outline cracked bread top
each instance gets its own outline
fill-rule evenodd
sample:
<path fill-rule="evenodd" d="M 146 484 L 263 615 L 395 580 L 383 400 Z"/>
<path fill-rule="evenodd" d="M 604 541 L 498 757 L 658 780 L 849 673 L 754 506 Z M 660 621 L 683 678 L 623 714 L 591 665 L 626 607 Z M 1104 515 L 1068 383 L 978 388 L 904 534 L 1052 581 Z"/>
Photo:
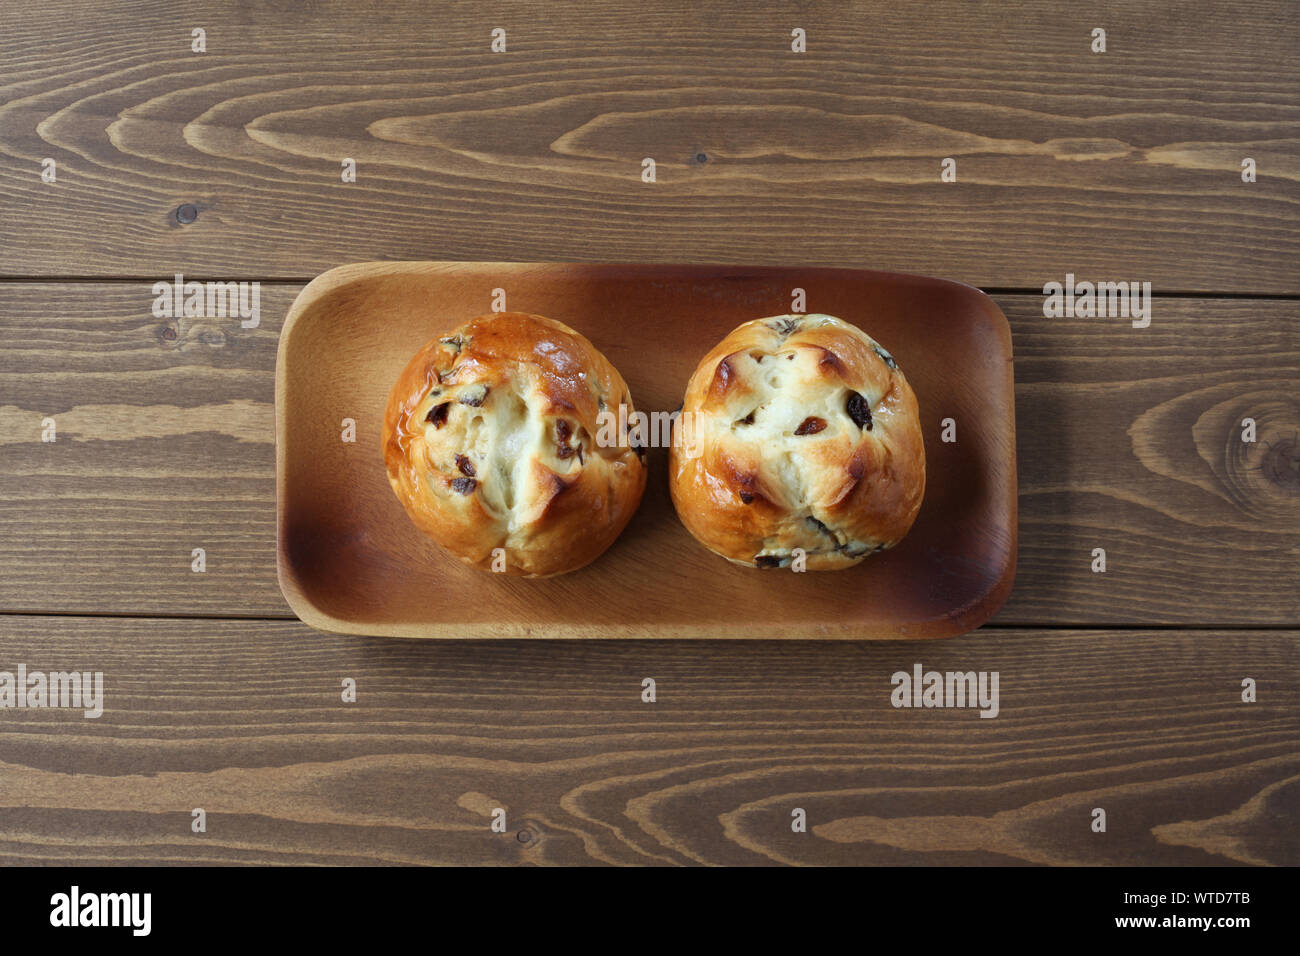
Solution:
<path fill-rule="evenodd" d="M 870 554 L 896 545 L 913 525 L 925 492 L 925 456 L 916 398 L 895 358 L 861 329 L 829 314 L 800 314 L 757 319 L 738 326 L 701 361 L 687 385 L 682 412 L 675 427 L 690 430 L 674 439 L 669 459 L 671 497 L 684 524 L 701 543 L 732 562 L 752 567 L 788 567 L 801 548 L 809 571 L 850 568 Z"/>
<path fill-rule="evenodd" d="M 446 550 L 467 563 L 491 571 L 495 549 L 502 548 L 507 573 L 533 578 L 572 571 L 594 560 L 613 543 L 639 505 L 647 477 L 642 453 L 625 440 L 602 447 L 596 443 L 601 412 L 616 413 L 620 402 L 632 410 L 630 391 L 620 374 L 593 344 L 569 326 L 539 315 L 505 312 L 480 316 L 432 339 L 407 364 L 390 393 L 384 418 L 383 448 L 390 484 L 412 521 Z"/>

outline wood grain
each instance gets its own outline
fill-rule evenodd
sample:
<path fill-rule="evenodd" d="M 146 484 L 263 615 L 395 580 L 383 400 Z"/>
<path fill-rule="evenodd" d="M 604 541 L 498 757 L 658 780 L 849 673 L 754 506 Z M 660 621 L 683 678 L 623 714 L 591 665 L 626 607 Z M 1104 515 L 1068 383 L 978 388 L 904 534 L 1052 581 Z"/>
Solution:
<path fill-rule="evenodd" d="M 1002 5 L 951 0 L 916 11 L 906 4 L 733 4 L 724 15 L 667 1 L 537 6 L 522 2 L 439 9 L 411 0 L 372 6 L 337 0 L 294 6 L 57 0 L 0 9 L 0 232 L 6 276 L 169 275 L 179 263 L 193 274 L 304 278 L 345 261 L 396 259 L 706 262 L 840 265 L 941 275 L 985 286 L 1035 289 L 1070 272 L 1096 279 L 1152 281 L 1163 292 L 1299 293 L 1300 111 L 1294 50 L 1300 37 L 1300 7 L 1285 0 L 1199 7 L 1194 17 L 1179 2 L 1070 4 L 1025 0 L 1009 16 Z M 190 28 L 207 28 L 207 53 L 190 53 Z M 508 53 L 489 53 L 490 30 L 507 29 Z M 791 28 L 807 30 L 808 53 L 791 53 Z M 957 183 L 939 182 L 942 158 L 957 160 Z M 1107 29 L 1107 53 L 1090 53 L 1091 30 Z M 358 161 L 358 182 L 340 182 L 342 158 Z M 42 159 L 58 162 L 57 184 L 40 181 Z M 1240 181 L 1243 158 L 1257 161 L 1258 182 Z M 655 184 L 640 181 L 645 156 L 658 161 Z M 174 210 L 193 203 L 198 221 L 181 226 Z"/>
<path fill-rule="evenodd" d="M 293 623 L 0 616 L 0 668 L 102 670 L 106 708 L 98 720 L 65 710 L 4 710 L 0 770 L 0 860 L 10 862 L 417 863 L 1300 864 L 1300 693 L 1293 679 L 1300 632 L 1173 632 L 984 630 L 938 643 L 456 642 L 355 639 L 321 634 Z M 891 674 L 921 661 L 927 669 L 999 671 L 1000 716 L 981 720 L 973 710 L 904 710 L 890 706 Z M 1240 702 L 1244 677 L 1258 681 L 1258 703 Z M 207 833 L 191 833 L 191 809 L 207 811 Z M 807 811 L 808 833 L 790 832 L 794 807 Z M 1107 810 L 1107 833 L 1089 829 L 1096 806 Z M 341 682 L 357 680 L 357 703 L 341 702 Z M 506 833 L 490 832 L 491 812 L 506 809 Z M 656 679 L 656 703 L 640 700 L 644 677 Z"/>
<path fill-rule="evenodd" d="M 1044 319 L 1039 296 L 996 296 L 1012 325 L 1015 351 L 1020 499 L 1020 552 L 1015 589 L 996 621 L 1004 624 L 1177 623 L 1209 626 L 1292 625 L 1300 616 L 1300 594 L 1294 586 L 1300 549 L 1300 320 L 1291 301 L 1157 299 L 1150 328 L 1134 329 L 1123 319 Z M 299 286 L 264 284 L 261 327 L 243 330 L 237 320 L 153 319 L 149 283 L 0 283 L 0 608 L 13 611 L 288 616 L 275 575 L 273 371 L 279 324 Z M 40 422 L 53 415 L 62 438 L 52 445 L 40 443 Z M 195 546 L 207 549 L 208 571 L 192 573 L 190 554 Z M 1244 417 L 1257 418 L 1257 443 L 1239 441 Z M 1106 573 L 1091 572 L 1093 548 L 1107 552 Z"/>
<path fill-rule="evenodd" d="M 1300 319 L 1293 298 L 1300 293 L 1299 5 L 1283 0 L 1215 4 L 954 0 L 926 4 L 618 2 L 473 6 L 316 0 L 308 5 L 55 0 L 0 9 L 0 668 L 104 670 L 107 702 L 99 720 L 60 710 L 0 710 L 0 863 L 1300 864 L 1300 630 Z M 1026 293 L 1063 278 L 1151 281 L 1159 294 L 1150 329 L 1108 319 L 1044 319 L 1039 295 L 997 295 L 1012 325 L 1016 360 L 1020 543 L 1016 588 L 992 627 L 937 643 L 601 641 L 439 642 L 326 636 L 296 621 L 193 619 L 290 615 L 275 581 L 273 373 L 281 319 L 306 279 L 341 262 L 446 259 L 819 265 L 909 271 Z M 262 279 L 262 324 L 150 316 L 150 284 L 179 270 L 192 278 Z M 889 675 L 919 660 L 929 669 L 999 671 L 1002 714 L 891 708 Z M 489 32 L 507 28 L 509 53 L 489 53 Z M 1060 629 L 1077 625 L 1170 625 L 1177 629 Z M 1259 681 L 1259 703 L 1240 702 L 1243 677 Z M 808 811 L 809 833 L 790 832 L 791 808 Z M 808 53 L 789 52 L 794 26 L 808 30 Z M 191 548 L 207 548 L 207 573 L 190 572 Z M 208 53 L 189 52 L 194 26 L 207 29 Z M 1093 27 L 1107 30 L 1107 53 L 1088 52 Z M 43 417 L 55 417 L 60 441 L 40 442 Z M 358 160 L 358 182 L 340 182 L 342 158 Z M 207 809 L 208 833 L 191 833 L 192 808 Z M 957 183 L 939 182 L 942 158 L 957 160 Z M 508 810 L 506 833 L 488 829 L 494 807 Z M 641 703 L 642 678 L 656 678 L 658 701 Z M 1240 181 L 1243 158 L 1257 160 L 1258 182 Z M 358 681 L 358 703 L 339 700 L 346 677 Z M 1108 833 L 1089 830 L 1097 806 L 1108 811 Z M 657 183 L 640 181 L 645 156 L 657 160 Z M 58 183 L 40 181 L 44 158 L 57 161 Z M 1257 419 L 1258 441 L 1239 440 L 1245 417 Z M 1090 571 L 1095 547 L 1106 548 L 1107 573 Z"/>
<path fill-rule="evenodd" d="M 261 326 L 243 330 L 238 319 L 155 319 L 151 313 L 151 283 L 0 284 L 0 570 L 1 607 L 10 610 L 140 610 L 163 613 L 288 614 L 274 577 L 273 378 L 279 326 L 294 292 L 281 286 L 263 289 Z M 41 442 L 42 421 L 48 416 L 55 418 L 57 441 Z M 207 551 L 207 572 L 191 572 L 193 548 Z"/>

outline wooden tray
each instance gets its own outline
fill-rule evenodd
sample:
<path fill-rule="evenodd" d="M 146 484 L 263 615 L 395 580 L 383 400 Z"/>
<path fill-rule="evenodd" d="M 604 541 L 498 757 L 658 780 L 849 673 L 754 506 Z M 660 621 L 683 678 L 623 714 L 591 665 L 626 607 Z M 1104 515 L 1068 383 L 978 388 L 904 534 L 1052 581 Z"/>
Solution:
<path fill-rule="evenodd" d="M 1012 361 L 1009 325 L 998 307 L 978 289 L 946 280 L 867 271 L 815 268 L 748 268 L 699 266 L 378 262 L 337 267 L 309 283 L 292 306 L 281 333 L 276 371 L 276 467 L 279 583 L 291 607 L 308 625 L 332 632 L 411 637 L 684 638 L 939 638 L 963 633 L 987 621 L 1009 594 L 1015 570 L 1017 505 Z M 916 523 L 902 543 L 850 570 L 800 573 L 735 567 L 698 544 L 678 521 L 667 491 L 666 450 L 651 449 L 649 483 L 640 509 L 618 541 L 596 562 L 574 573 L 540 581 L 484 573 L 445 555 L 412 525 L 390 489 L 380 448 L 382 415 L 389 388 L 410 356 L 434 334 L 491 309 L 493 289 L 504 289 L 508 309 L 545 314 L 581 331 L 608 356 L 629 383 L 635 405 L 643 411 L 676 410 L 697 361 L 733 327 L 748 319 L 789 312 L 794 287 L 806 290 L 806 311 L 830 313 L 859 324 L 896 357 L 918 397 L 927 455 L 927 492 Z M 955 419 L 957 442 L 939 440 L 944 418 Z M 345 417 L 356 421 L 356 443 L 340 440 Z"/>

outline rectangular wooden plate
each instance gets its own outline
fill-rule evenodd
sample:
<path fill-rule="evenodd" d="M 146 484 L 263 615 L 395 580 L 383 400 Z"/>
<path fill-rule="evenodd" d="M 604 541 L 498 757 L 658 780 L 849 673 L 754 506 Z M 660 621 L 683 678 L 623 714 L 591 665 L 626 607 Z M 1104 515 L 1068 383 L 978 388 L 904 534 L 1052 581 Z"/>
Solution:
<path fill-rule="evenodd" d="M 987 621 L 1010 593 L 1016 557 L 1017 499 L 1012 361 L 1009 324 L 995 303 L 974 287 L 932 278 L 844 269 L 437 262 L 376 262 L 337 267 L 312 281 L 295 300 L 281 332 L 276 373 L 276 464 L 279 583 L 291 607 L 308 625 L 331 632 L 409 637 L 668 638 L 939 638 L 966 632 Z M 749 319 L 791 312 L 793 289 L 804 289 L 807 311 L 830 313 L 861 326 L 895 356 L 918 397 L 926 448 L 928 489 L 916 523 L 901 544 L 845 571 L 800 573 L 735 567 L 698 544 L 678 521 L 667 491 L 666 450 L 651 449 L 649 483 L 640 509 L 617 543 L 586 569 L 549 579 L 531 580 L 475 570 L 446 555 L 412 525 L 390 489 L 380 448 L 382 415 L 389 389 L 410 356 L 434 335 L 491 309 L 495 290 L 504 290 L 507 308 L 550 316 L 584 333 L 624 375 L 638 410 L 674 411 L 697 361 L 733 327 Z M 355 421 L 356 442 L 343 441 L 345 418 Z M 952 419 L 956 441 L 941 441 L 944 419 Z"/>

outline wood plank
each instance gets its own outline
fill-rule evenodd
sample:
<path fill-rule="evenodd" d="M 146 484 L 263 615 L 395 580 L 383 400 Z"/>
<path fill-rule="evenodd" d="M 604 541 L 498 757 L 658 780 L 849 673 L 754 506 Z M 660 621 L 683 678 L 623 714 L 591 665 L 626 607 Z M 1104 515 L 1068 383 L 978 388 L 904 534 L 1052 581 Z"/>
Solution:
<path fill-rule="evenodd" d="M 1291 625 L 1300 617 L 1300 473 L 1300 317 L 1287 301 L 1158 299 L 1150 328 L 1136 330 L 1122 319 L 1043 319 L 1040 296 L 997 296 L 1012 325 L 1016 365 L 1020 546 L 1016 584 L 997 624 L 1168 623 L 1208 626 Z M 0 283 L 0 607 L 6 610 L 142 614 L 289 615 L 275 579 L 273 372 L 279 325 L 298 286 L 264 284 L 261 327 L 245 331 L 235 319 L 154 320 L 148 283 Z M 54 445 L 40 443 L 41 420 L 53 415 L 61 437 Z M 1257 419 L 1257 442 L 1241 443 L 1241 419 Z M 207 572 L 191 572 L 191 549 L 206 548 Z M 1092 573 L 1093 548 L 1106 549 L 1107 571 Z"/>
<path fill-rule="evenodd" d="M 1150 864 L 1300 864 L 1296 798 L 1300 784 L 1300 692 L 1293 679 L 1300 632 L 1039 631 L 990 629 L 940 643 L 447 642 L 358 639 L 319 634 L 295 623 L 0 616 L 0 666 L 103 671 L 104 711 L 97 720 L 63 709 L 0 710 L 0 859 L 29 862 L 487 863 Z M 920 662 L 928 669 L 998 671 L 1000 713 L 988 720 L 969 709 L 897 709 L 890 705 L 891 674 Z M 1244 677 L 1258 681 L 1258 703 L 1240 702 Z M 808 812 L 808 833 L 790 832 L 794 807 Z M 191 833 L 191 810 L 206 810 L 207 833 Z M 357 680 L 357 703 L 341 702 L 341 681 Z M 491 812 L 506 809 L 506 833 L 490 832 Z M 1096 806 L 1108 813 L 1105 834 L 1089 828 Z M 640 700 L 645 676 L 656 679 L 656 703 Z"/>
<path fill-rule="evenodd" d="M 1012 321 L 1016 369 L 1021 550 L 1015 590 L 995 622 L 1174 623 L 1243 626 L 1253 622 L 1292 626 L 1300 617 L 1300 320 L 1294 302 L 1156 300 L 1150 327 L 1136 330 L 1124 319 L 1043 319 L 1039 298 L 1020 298 L 1006 310 Z M 1095 574 L 1093 550 L 1105 549 L 1106 572 Z M 1255 442 L 1243 442 L 1243 420 L 1255 419 Z"/>
<path fill-rule="evenodd" d="M 1100 2 L 1081 8 L 1030 0 L 1008 17 L 999 5 L 952 0 L 927 6 L 751 3 L 691 10 L 665 0 L 537 7 L 521 0 L 436 14 L 416 0 L 386 3 L 382 12 L 344 0 L 313 2 L 307 20 L 297 6 L 240 5 L 199 10 L 183 2 L 53 0 L 0 9 L 0 237 L 8 276 L 167 275 L 180 264 L 194 274 L 305 278 L 341 262 L 375 259 L 659 261 L 862 266 L 948 276 L 988 287 L 1037 288 L 1070 272 L 1103 280 L 1147 280 L 1165 292 L 1300 293 L 1300 107 L 1295 98 L 1300 8 L 1286 0 L 1209 4 Z M 490 30 L 507 29 L 508 53 L 490 53 Z M 190 29 L 207 29 L 207 53 L 190 53 Z M 1242 183 L 1240 162 L 1248 156 L 1258 164 L 1258 182 Z M 340 182 L 344 156 L 360 164 L 357 183 Z M 808 52 L 790 52 L 793 27 L 807 30 Z M 58 162 L 58 183 L 41 183 L 42 159 Z M 957 183 L 939 181 L 944 157 L 957 160 Z M 1108 30 L 1105 54 L 1089 50 L 1094 27 Z M 659 164 L 653 186 L 639 177 L 645 156 Z M 198 220 L 182 226 L 173 213 L 192 203 Z"/>
<path fill-rule="evenodd" d="M 298 287 L 262 287 L 260 327 L 243 330 L 238 319 L 156 319 L 151 313 L 151 283 L 0 284 L 0 607 L 12 610 L 135 611 L 166 614 L 290 614 L 277 587 L 275 570 L 273 377 L 279 326 Z M 41 442 L 42 420 L 54 417 L 57 441 Z M 206 572 L 191 571 L 192 549 L 206 550 Z"/>

